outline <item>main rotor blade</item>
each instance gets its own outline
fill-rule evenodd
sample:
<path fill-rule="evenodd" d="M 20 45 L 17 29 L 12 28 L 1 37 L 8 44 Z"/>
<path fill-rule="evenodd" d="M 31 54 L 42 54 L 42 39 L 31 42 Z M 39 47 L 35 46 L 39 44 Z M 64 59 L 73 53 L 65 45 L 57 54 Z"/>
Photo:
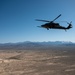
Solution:
<path fill-rule="evenodd" d="M 52 21 L 44 20 L 36 19 L 36 21 L 41 21 L 46 22 L 50 22 Z"/>
<path fill-rule="evenodd" d="M 53 21 L 54 21 L 62 15 L 60 13 L 60 15 L 56 17 Z"/>

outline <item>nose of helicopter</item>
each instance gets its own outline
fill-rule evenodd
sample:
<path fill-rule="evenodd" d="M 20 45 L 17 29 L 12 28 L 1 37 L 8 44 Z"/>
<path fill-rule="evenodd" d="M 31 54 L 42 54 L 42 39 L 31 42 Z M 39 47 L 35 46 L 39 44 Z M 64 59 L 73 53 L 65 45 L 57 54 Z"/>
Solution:
<path fill-rule="evenodd" d="M 41 25 L 41 27 L 46 27 L 43 25 Z"/>
<path fill-rule="evenodd" d="M 45 28 L 45 26 L 43 25 L 39 26 L 36 27 L 40 27 L 41 29 L 41 27 Z"/>

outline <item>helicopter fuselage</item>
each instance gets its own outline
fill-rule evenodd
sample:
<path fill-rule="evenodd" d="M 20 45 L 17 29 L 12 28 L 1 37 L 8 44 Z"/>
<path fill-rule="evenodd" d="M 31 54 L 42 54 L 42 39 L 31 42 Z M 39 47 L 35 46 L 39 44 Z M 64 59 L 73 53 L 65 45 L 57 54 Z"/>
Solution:
<path fill-rule="evenodd" d="M 53 29 L 65 29 L 67 27 L 60 26 L 59 23 L 47 23 L 43 25 L 40 26 L 44 28 L 45 28 L 49 29 L 48 30 L 52 28 Z"/>

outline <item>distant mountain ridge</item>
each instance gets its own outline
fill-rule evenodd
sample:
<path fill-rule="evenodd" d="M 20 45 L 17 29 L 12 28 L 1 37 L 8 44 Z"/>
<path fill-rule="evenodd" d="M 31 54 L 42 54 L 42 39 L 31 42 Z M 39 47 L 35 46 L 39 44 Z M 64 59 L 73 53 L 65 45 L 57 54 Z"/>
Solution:
<path fill-rule="evenodd" d="M 64 43 L 65 45 L 65 43 L 70 44 L 75 44 L 75 43 L 74 43 L 70 41 L 52 41 L 44 42 L 46 41 L 42 42 L 37 42 L 25 41 L 26 42 L 22 42 L 10 43 L 0 43 L 0 45 L 13 44 L 17 44 L 30 43 L 49 43 L 53 44 L 51 43 L 56 44 L 60 44 Z"/>
<path fill-rule="evenodd" d="M 19 49 L 17 50 L 21 49 L 23 50 L 26 49 L 28 50 L 33 49 L 45 49 L 50 48 L 57 47 L 70 46 L 75 47 L 75 43 L 62 41 L 56 41 L 52 42 L 54 41 L 44 42 L 34 42 L 26 41 L 24 42 L 12 43 L 8 43 L 0 44 L 0 50 L 7 49 L 7 50 L 10 49 Z"/>

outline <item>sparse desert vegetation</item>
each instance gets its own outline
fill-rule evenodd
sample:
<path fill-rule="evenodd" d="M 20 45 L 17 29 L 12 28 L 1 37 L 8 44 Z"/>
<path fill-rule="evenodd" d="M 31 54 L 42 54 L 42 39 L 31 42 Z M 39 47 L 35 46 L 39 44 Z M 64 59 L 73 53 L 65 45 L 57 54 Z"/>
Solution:
<path fill-rule="evenodd" d="M 0 75 L 74 75 L 75 73 L 75 52 L 72 48 L 72 50 L 63 49 L 65 50 L 58 49 L 60 50 L 52 50 L 48 49 L 50 50 L 0 50 Z"/>

